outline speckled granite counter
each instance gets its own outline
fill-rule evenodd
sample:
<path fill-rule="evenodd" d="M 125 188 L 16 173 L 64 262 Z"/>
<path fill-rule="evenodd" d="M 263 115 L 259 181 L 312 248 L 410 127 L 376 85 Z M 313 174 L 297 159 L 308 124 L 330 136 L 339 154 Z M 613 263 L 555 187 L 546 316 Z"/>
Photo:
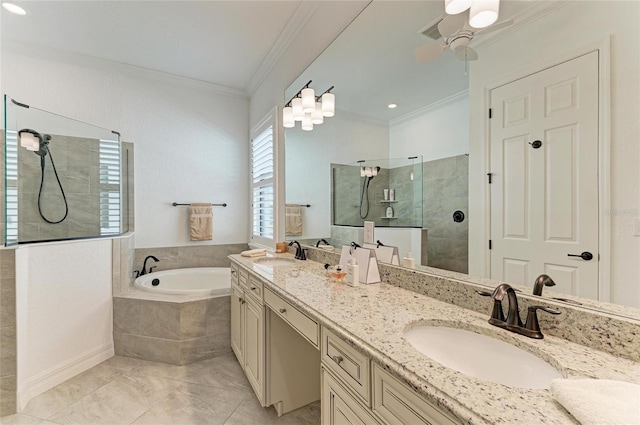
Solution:
<path fill-rule="evenodd" d="M 262 278 L 269 288 L 339 335 L 380 365 L 391 371 L 421 394 L 462 423 L 547 424 L 576 423 L 573 419 L 552 397 L 550 391 L 514 388 L 479 380 L 443 366 L 414 349 L 403 337 L 404 330 L 420 324 L 442 325 L 469 329 L 510 343 L 531 352 L 553 365 L 567 378 L 591 378 L 612 379 L 640 383 L 640 364 L 548 335 L 542 340 L 534 340 L 493 327 L 487 323 L 488 316 L 436 300 L 420 294 L 383 283 L 352 288 L 324 276 L 322 264 L 311 261 L 299 261 L 293 266 L 268 266 L 234 254 L 232 260 Z"/>

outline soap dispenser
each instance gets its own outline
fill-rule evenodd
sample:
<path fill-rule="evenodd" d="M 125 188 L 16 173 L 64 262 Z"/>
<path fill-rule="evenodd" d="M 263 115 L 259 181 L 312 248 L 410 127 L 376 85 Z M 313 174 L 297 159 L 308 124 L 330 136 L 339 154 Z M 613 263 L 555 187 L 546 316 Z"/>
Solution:
<path fill-rule="evenodd" d="M 406 268 L 408 268 L 415 269 L 416 265 L 415 263 L 415 259 L 412 257 L 412 253 L 408 251 L 402 261 L 402 266 Z"/>
<path fill-rule="evenodd" d="M 359 267 L 355 258 L 350 258 L 346 267 L 346 281 L 347 285 L 355 287 L 359 285 Z"/>
<path fill-rule="evenodd" d="M 386 210 L 386 218 L 393 218 L 394 214 L 393 208 L 390 206 L 388 206 Z"/>

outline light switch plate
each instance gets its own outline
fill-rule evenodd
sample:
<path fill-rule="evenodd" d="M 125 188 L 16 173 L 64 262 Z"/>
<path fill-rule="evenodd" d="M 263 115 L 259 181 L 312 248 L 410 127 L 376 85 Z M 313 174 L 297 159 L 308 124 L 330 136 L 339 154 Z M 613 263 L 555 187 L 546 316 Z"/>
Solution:
<path fill-rule="evenodd" d="M 372 244 L 376 243 L 374 241 L 375 238 L 374 233 L 375 225 L 373 221 L 365 221 L 364 224 L 364 243 Z"/>

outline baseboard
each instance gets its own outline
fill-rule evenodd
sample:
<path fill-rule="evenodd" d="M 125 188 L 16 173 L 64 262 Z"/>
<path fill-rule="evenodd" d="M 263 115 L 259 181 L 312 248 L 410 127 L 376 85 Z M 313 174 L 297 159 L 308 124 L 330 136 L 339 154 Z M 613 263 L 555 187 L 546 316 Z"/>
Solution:
<path fill-rule="evenodd" d="M 38 395 L 85 371 L 102 362 L 114 356 L 114 344 L 111 342 L 102 346 L 93 349 L 29 378 L 21 384 L 17 391 L 17 412 L 22 411 L 29 401 Z"/>

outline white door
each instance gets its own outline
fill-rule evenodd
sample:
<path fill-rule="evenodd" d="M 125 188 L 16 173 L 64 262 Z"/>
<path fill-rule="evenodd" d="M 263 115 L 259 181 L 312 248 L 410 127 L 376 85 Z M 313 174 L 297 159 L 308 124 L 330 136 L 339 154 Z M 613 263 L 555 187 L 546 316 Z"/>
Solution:
<path fill-rule="evenodd" d="M 593 52 L 504 85 L 491 91 L 491 117 L 490 121 L 491 143 L 491 191 L 491 277 L 498 280 L 532 286 L 536 277 L 543 273 L 549 275 L 556 283 L 555 291 L 598 299 L 598 53 Z M 585 252 L 594 256 L 591 260 L 573 256 Z"/>

